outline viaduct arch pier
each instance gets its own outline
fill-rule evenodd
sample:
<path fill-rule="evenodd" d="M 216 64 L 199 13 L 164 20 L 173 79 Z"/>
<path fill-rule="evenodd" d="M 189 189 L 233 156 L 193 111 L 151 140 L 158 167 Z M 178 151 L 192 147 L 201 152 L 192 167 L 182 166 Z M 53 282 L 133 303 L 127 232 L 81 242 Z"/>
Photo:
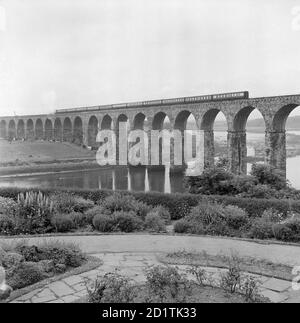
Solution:
<path fill-rule="evenodd" d="M 220 111 L 224 114 L 227 124 L 227 134 L 228 156 L 231 171 L 237 174 L 246 173 L 246 159 L 247 155 L 246 134 L 246 123 L 251 112 L 256 109 L 261 113 L 265 126 L 265 162 L 286 173 L 286 121 L 289 115 L 300 103 L 300 94 L 268 97 L 250 98 L 248 91 L 219 94 L 135 102 L 87 107 L 60 109 L 51 114 L 13 116 L 0 116 L 0 137 L 4 138 L 57 140 L 73 142 L 80 145 L 96 146 L 96 137 L 99 130 L 108 129 L 115 131 L 118 139 L 118 121 L 126 121 L 128 125 L 128 130 L 141 129 L 148 131 L 162 129 L 165 118 L 168 118 L 170 130 L 175 129 L 185 130 L 189 116 L 193 116 L 196 122 L 196 128 L 204 131 L 205 146 L 204 148 L 205 162 L 208 166 L 214 163 L 214 122 Z"/>

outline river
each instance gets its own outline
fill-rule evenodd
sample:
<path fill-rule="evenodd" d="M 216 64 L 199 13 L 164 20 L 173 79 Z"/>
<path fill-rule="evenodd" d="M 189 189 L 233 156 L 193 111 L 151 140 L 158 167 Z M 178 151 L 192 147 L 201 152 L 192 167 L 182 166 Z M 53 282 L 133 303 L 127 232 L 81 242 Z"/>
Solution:
<path fill-rule="evenodd" d="M 141 167 L 124 167 L 120 168 L 105 168 L 97 170 L 74 171 L 49 174 L 33 175 L 21 175 L 13 177 L 0 177 L 0 186 L 4 187 L 8 186 L 12 187 L 16 186 L 25 188 L 30 187 L 52 188 L 59 187 L 94 189 L 109 189 L 143 191 L 176 192 L 184 192 L 183 178 L 184 176 L 183 172 L 170 172 L 169 169 L 151 170 Z M 287 178 L 294 188 L 300 189 L 300 156 L 287 158 Z M 248 133 L 247 135 L 249 144 L 248 151 L 251 151 L 251 141 L 256 140 L 263 140 L 264 134 L 260 133 Z M 215 137 L 217 141 L 226 140 L 226 133 L 217 131 Z M 294 132 L 290 132 L 300 136 L 300 131 Z M 251 165 L 247 165 L 249 170 Z"/>

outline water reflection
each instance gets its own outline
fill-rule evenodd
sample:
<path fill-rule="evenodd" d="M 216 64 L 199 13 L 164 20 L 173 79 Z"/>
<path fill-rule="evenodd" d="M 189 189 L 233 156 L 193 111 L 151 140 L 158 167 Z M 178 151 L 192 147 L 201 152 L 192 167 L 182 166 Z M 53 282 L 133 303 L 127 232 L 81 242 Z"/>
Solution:
<path fill-rule="evenodd" d="M 170 167 L 158 167 L 154 168 L 140 167 L 117 167 L 115 168 L 100 168 L 96 170 L 82 171 L 74 171 L 70 172 L 28 176 L 8 177 L 4 177 L 0 178 L 0 186 L 35 187 L 45 188 L 49 187 L 53 188 L 58 187 L 94 189 L 131 190 L 136 191 L 154 191 L 170 193 L 171 192 L 183 192 L 183 187 L 182 183 L 183 177 L 183 172 L 174 172 L 170 170 Z"/>
<path fill-rule="evenodd" d="M 51 188 L 62 187 L 73 188 L 96 189 L 132 190 L 137 191 L 155 191 L 168 193 L 171 192 L 184 192 L 184 187 L 183 183 L 184 175 L 184 170 L 180 169 L 175 170 L 168 167 L 154 167 L 150 168 L 142 167 L 118 167 L 114 168 L 100 168 L 96 170 L 82 171 L 76 171 L 43 175 L 22 176 L 14 177 L 0 177 L 0 186 L 5 187 L 9 186 L 14 187 L 16 186 L 25 188 L 32 187 Z M 287 159 L 287 176 L 294 188 L 300 188 L 300 169 L 298 166 L 300 162 L 300 156 Z M 250 163 L 247 168 L 250 169 Z"/>

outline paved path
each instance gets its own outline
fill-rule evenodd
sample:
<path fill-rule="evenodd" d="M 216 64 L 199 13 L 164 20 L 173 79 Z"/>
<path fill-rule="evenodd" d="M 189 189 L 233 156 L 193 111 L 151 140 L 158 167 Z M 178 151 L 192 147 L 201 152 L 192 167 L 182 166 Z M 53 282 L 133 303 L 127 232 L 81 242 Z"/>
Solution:
<path fill-rule="evenodd" d="M 152 235 L 130 234 L 128 235 L 101 235 L 79 236 L 59 236 L 43 238 L 26 238 L 29 244 L 35 244 L 41 241 L 48 240 L 57 240 L 77 243 L 82 250 L 87 253 L 99 257 L 104 260 L 104 265 L 95 270 L 78 275 L 72 276 L 57 282 L 52 283 L 43 288 L 34 291 L 15 300 L 15 302 L 71 302 L 81 297 L 87 293 L 83 281 L 85 277 L 94 278 L 98 275 L 102 275 L 106 272 L 113 271 L 118 266 L 121 273 L 131 277 L 138 282 L 144 281 L 144 268 L 150 265 L 159 264 L 156 256 L 160 253 L 171 252 L 181 250 L 196 252 L 200 252 L 204 250 L 209 254 L 214 255 L 222 254 L 229 255 L 236 253 L 241 256 L 250 257 L 267 260 L 276 263 L 284 264 L 292 266 L 300 266 L 300 246 L 294 246 L 275 244 L 265 244 L 246 241 L 208 237 L 161 235 Z M 268 297 L 274 302 L 296 302 L 300 303 L 300 291 L 296 292 L 291 290 L 291 282 L 270 278 L 261 277 L 263 283 L 261 292 L 264 296 Z M 215 274 L 219 276 L 219 272 L 212 268 L 207 269 Z M 186 266 L 179 266 L 180 270 L 184 270 Z"/>
<path fill-rule="evenodd" d="M 99 275 L 113 271 L 117 268 L 121 274 L 131 278 L 138 283 L 145 281 L 144 268 L 153 265 L 159 264 L 155 254 L 151 253 L 138 253 L 104 253 L 93 255 L 100 258 L 104 261 L 104 265 L 98 268 L 82 274 L 72 276 L 50 284 L 44 287 L 24 295 L 14 300 L 13 303 L 69 303 L 77 300 L 86 295 L 86 288 L 84 283 L 87 278 L 94 279 Z M 296 292 L 292 291 L 290 282 L 277 279 L 253 275 L 257 277 L 261 281 L 260 294 L 267 297 L 272 301 L 277 303 L 290 302 L 295 302 L 300 303 L 300 291 Z M 220 274 L 225 270 L 205 267 L 214 281 L 220 280 Z M 179 265 L 179 270 L 185 273 L 187 266 L 183 265 Z M 192 278 L 190 275 L 188 278 Z"/>
<path fill-rule="evenodd" d="M 300 246 L 273 244 L 265 244 L 248 241 L 237 240 L 224 238 L 207 237 L 176 235 L 161 235 L 139 234 L 126 234 L 124 235 L 100 235 L 78 236 L 59 236 L 44 238 L 25 238 L 30 244 L 34 244 L 40 241 L 49 240 L 58 240 L 68 242 L 75 242 L 85 252 L 89 254 L 123 252 L 139 252 L 146 253 L 171 252 L 181 250 L 200 252 L 204 250 L 211 255 L 217 255 L 221 253 L 225 255 L 231 255 L 233 252 L 246 257 L 253 257 L 257 259 L 262 259 L 277 263 L 293 266 L 300 266 Z"/>

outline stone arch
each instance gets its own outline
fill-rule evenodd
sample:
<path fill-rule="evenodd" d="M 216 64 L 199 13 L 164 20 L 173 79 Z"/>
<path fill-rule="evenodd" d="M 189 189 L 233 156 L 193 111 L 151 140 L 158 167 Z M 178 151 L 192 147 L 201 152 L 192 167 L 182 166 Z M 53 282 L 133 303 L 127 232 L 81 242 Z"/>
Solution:
<path fill-rule="evenodd" d="M 23 119 L 19 119 L 17 125 L 17 138 L 20 139 L 25 139 L 25 124 Z"/>
<path fill-rule="evenodd" d="M 73 134 L 74 142 L 79 145 L 81 145 L 83 142 L 83 124 L 82 120 L 78 115 L 74 120 Z"/>
<path fill-rule="evenodd" d="M 177 129 L 182 130 L 182 131 L 187 129 L 187 123 L 190 116 L 193 116 L 195 120 L 195 117 L 192 112 L 191 112 L 187 110 L 182 110 L 184 111 L 179 112 L 176 117 L 175 119 L 174 128 Z"/>
<path fill-rule="evenodd" d="M 204 114 L 201 120 L 200 127 L 201 130 L 207 131 L 211 131 L 214 129 L 214 125 L 216 118 L 219 113 L 221 113 L 225 116 L 227 125 L 227 129 L 228 127 L 228 121 L 226 115 L 219 109 L 210 109 Z"/>
<path fill-rule="evenodd" d="M 101 130 L 103 130 L 112 129 L 113 125 L 113 121 L 111 116 L 107 114 L 103 117 L 101 124 Z"/>
<path fill-rule="evenodd" d="M 88 146 L 92 147 L 96 147 L 96 139 L 98 131 L 98 121 L 97 117 L 93 115 L 93 116 L 90 117 L 88 123 Z"/>
<path fill-rule="evenodd" d="M 228 120 L 226 115 L 219 109 L 215 108 L 209 110 L 205 112 L 200 121 L 200 130 L 204 130 L 204 159 L 205 167 L 211 167 L 214 165 L 215 161 L 215 144 L 216 146 L 215 140 L 214 127 L 215 121 L 217 117 L 220 113 L 225 117 L 226 123 L 226 132 L 228 129 Z M 223 151 L 223 147 L 222 149 L 220 145 L 220 150 Z M 227 135 L 225 139 L 227 143 Z M 222 155 L 222 151 L 220 154 Z"/>
<path fill-rule="evenodd" d="M 63 141 L 73 142 L 72 141 L 72 123 L 70 118 L 66 116 L 63 122 Z"/>
<path fill-rule="evenodd" d="M 134 116 L 133 123 L 133 129 L 135 130 L 140 129 L 138 130 L 143 130 L 144 128 L 145 123 L 146 119 L 146 115 L 145 114 L 140 112 L 141 113 L 139 113 Z"/>
<path fill-rule="evenodd" d="M 286 177 L 286 161 L 287 157 L 286 148 L 286 124 L 288 117 L 292 112 L 295 109 L 300 105 L 295 103 L 291 103 L 281 107 L 273 116 L 271 126 L 271 130 L 266 132 L 266 162 L 271 165 L 282 171 L 282 172 Z"/>
<path fill-rule="evenodd" d="M 260 110 L 259 110 L 256 108 L 251 106 L 247 106 L 238 111 L 236 115 L 234 116 L 232 128 L 233 128 L 233 131 L 245 131 L 247 122 L 250 115 L 254 110 L 256 110 L 260 113 L 264 120 L 264 117 Z"/>
<path fill-rule="evenodd" d="M 288 117 L 293 110 L 299 106 L 299 104 L 290 104 L 282 107 L 276 112 L 273 118 L 272 125 L 272 129 L 273 131 L 284 132 L 285 130 L 286 124 Z"/>
<path fill-rule="evenodd" d="M 27 139 L 29 139 L 33 140 L 35 138 L 34 123 L 32 119 L 28 119 L 26 125 L 26 131 L 27 131 L 26 135 Z"/>
<path fill-rule="evenodd" d="M 54 139 L 58 141 L 61 141 L 63 137 L 63 132 L 61 119 L 60 118 L 56 118 L 54 122 Z"/>
<path fill-rule="evenodd" d="M 49 119 L 47 119 L 45 123 L 45 139 L 48 140 L 52 140 L 53 138 L 53 125 L 51 120 Z"/>
<path fill-rule="evenodd" d="M 35 129 L 35 133 L 36 139 L 43 139 L 44 135 L 43 123 L 41 119 L 40 118 L 36 120 Z"/>
<path fill-rule="evenodd" d="M 16 125 L 14 120 L 10 120 L 9 122 L 8 129 L 8 136 L 11 141 L 13 139 L 16 138 Z"/>
<path fill-rule="evenodd" d="M 163 129 L 166 119 L 170 122 L 170 119 L 168 115 L 165 113 L 163 112 L 159 112 L 154 115 L 152 123 L 152 129 L 155 130 L 159 130 Z M 170 123 L 170 127 L 171 127 L 171 123 Z"/>
<path fill-rule="evenodd" d="M 0 125 L 0 137 L 2 138 L 6 138 L 7 136 L 6 122 L 5 120 L 1 120 Z"/>
<path fill-rule="evenodd" d="M 231 158 L 231 170 L 236 173 L 240 173 L 243 174 L 247 173 L 247 162 L 248 158 L 247 143 L 247 139 L 246 126 L 250 116 L 254 111 L 258 111 L 263 120 L 265 130 L 266 126 L 265 120 L 263 115 L 259 110 L 252 106 L 246 106 L 239 110 L 234 117 L 232 126 L 232 130 L 229 134 L 229 139 Z M 254 150 L 254 158 L 256 154 L 255 151 L 255 147 Z M 263 157 L 265 158 L 265 152 Z"/>

